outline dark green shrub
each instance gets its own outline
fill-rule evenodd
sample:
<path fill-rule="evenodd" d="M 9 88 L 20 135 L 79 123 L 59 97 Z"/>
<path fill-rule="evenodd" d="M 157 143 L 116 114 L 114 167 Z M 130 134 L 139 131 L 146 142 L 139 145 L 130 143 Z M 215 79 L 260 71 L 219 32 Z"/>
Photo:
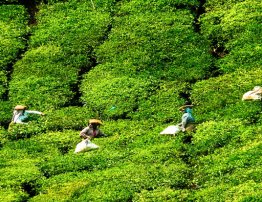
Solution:
<path fill-rule="evenodd" d="M 7 127 L 11 121 L 12 117 L 12 107 L 9 101 L 0 101 L 0 126 L 2 126 Z"/>
<path fill-rule="evenodd" d="M 0 99 L 3 98 L 4 93 L 5 94 L 7 87 L 7 79 L 6 72 L 4 71 L 0 71 Z"/>

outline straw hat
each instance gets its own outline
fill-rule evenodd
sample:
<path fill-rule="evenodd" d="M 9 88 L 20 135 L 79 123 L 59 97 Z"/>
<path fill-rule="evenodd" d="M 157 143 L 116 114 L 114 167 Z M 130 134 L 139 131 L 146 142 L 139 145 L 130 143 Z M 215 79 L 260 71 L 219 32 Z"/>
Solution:
<path fill-rule="evenodd" d="M 100 120 L 96 119 L 90 119 L 89 122 L 89 124 L 95 123 L 101 125 L 102 123 Z"/>
<path fill-rule="evenodd" d="M 16 105 L 14 109 L 17 110 L 22 110 L 26 109 L 26 106 L 21 105 L 17 105 L 17 107 Z"/>

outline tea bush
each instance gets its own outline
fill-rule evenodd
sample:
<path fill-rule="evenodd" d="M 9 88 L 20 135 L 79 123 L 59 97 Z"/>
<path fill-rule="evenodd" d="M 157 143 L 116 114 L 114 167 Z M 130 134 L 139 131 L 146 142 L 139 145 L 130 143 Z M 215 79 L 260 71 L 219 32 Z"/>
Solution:
<path fill-rule="evenodd" d="M 23 201 L 29 199 L 28 194 L 27 194 L 22 191 L 18 189 L 6 188 L 1 188 L 0 191 L 0 200 L 3 201 L 7 202 L 18 201 Z"/>
<path fill-rule="evenodd" d="M 246 1 L 218 1 L 220 2 L 207 1 L 206 5 L 208 12 L 202 16 L 202 33 L 210 38 L 214 42 L 218 44 L 214 47 L 215 51 L 221 56 L 221 59 L 217 61 L 217 67 L 224 72 L 232 72 L 238 69 L 250 69 L 254 67 L 260 68 L 261 62 L 261 46 L 259 42 L 261 39 L 261 33 L 262 31 L 260 23 L 261 19 L 261 1 L 254 1 L 248 0 Z M 221 54 L 218 52 L 224 49 Z"/>
<path fill-rule="evenodd" d="M 93 111 L 88 111 L 86 108 L 82 107 L 76 107 L 72 106 L 70 107 L 66 107 L 56 110 L 50 111 L 46 113 L 46 120 L 44 124 L 47 130 L 51 131 L 62 130 L 68 129 L 79 130 L 83 129 L 84 126 L 87 126 L 88 122 L 89 119 L 95 117 L 95 115 Z"/>
<path fill-rule="evenodd" d="M 27 21 L 28 15 L 26 12 L 25 8 L 23 6 L 15 5 L 0 5 L 0 24 L 1 30 L 0 39 L 0 57 L 1 55 L 0 64 L 0 70 L 5 69 L 7 69 L 7 65 L 13 62 L 16 58 L 19 52 L 20 51 L 25 48 L 25 42 L 24 38 L 27 32 Z"/>
<path fill-rule="evenodd" d="M 38 25 L 33 28 L 30 40 L 30 47 L 23 58 L 15 65 L 10 84 L 10 99 L 12 103 L 22 102 L 40 110 L 55 109 L 75 103 L 75 94 L 74 89 L 77 88 L 78 80 L 81 75 L 81 71 L 89 70 L 91 63 L 90 59 L 93 48 L 100 43 L 107 31 L 110 20 L 109 12 L 91 12 L 85 5 L 88 3 L 75 1 L 61 4 L 47 5 L 42 5 L 41 9 L 37 16 Z"/>
<path fill-rule="evenodd" d="M 261 195 L 260 188 L 261 190 L 261 185 L 253 182 L 249 181 L 241 185 L 233 187 L 228 185 L 222 185 L 206 188 L 208 189 L 202 189 L 197 192 L 196 193 L 194 201 L 206 201 L 204 202 L 212 201 L 217 202 L 222 200 L 223 201 L 260 201 Z"/>
<path fill-rule="evenodd" d="M 8 89 L 8 81 L 7 74 L 9 73 L 10 69 L 9 65 L 13 63 L 21 50 L 25 49 L 25 42 L 24 38 L 27 32 L 27 27 L 26 23 L 28 17 L 25 9 L 23 6 L 15 5 L 0 5 L 0 27 L 1 31 L 0 36 L 0 100 L 5 99 L 4 96 Z"/>
<path fill-rule="evenodd" d="M 0 101 L 0 126 L 5 126 L 3 127 L 9 126 L 7 125 L 11 122 L 12 116 L 12 107 L 9 101 Z"/>
<path fill-rule="evenodd" d="M 160 187 L 153 190 L 143 190 L 139 193 L 136 193 L 134 196 L 133 201 L 189 201 L 189 199 L 190 191 L 185 189 L 181 190 L 175 190 L 169 187 Z"/>
<path fill-rule="evenodd" d="M 240 99 L 244 93 L 261 84 L 260 51 L 260 1 L 224 0 L 207 0 L 204 5 L 207 12 L 201 19 L 201 33 L 197 33 L 194 27 L 197 20 L 195 10 L 201 9 L 202 2 L 193 0 L 181 1 L 158 0 L 150 1 L 133 0 L 129 1 L 99 0 L 88 1 L 76 0 L 70 1 L 48 0 L 36 1 L 39 11 L 36 16 L 37 24 L 30 28 L 31 32 L 28 49 L 16 63 L 12 72 L 10 84 L 7 79 L 6 64 L 0 71 L 0 95 L 6 99 L 0 98 L 0 201 L 7 201 L 256 201 L 261 199 L 261 130 L 262 118 L 260 102 L 244 102 Z M 100 129 L 108 136 L 91 140 L 98 145 L 99 149 L 83 153 L 74 154 L 75 147 L 81 140 L 79 133 L 87 124 L 88 118 L 99 118 L 104 122 Z M 193 112 L 198 124 L 195 132 L 183 133 L 173 136 L 159 134 L 166 126 L 179 123 L 182 114 L 177 110 L 187 100 L 192 100 L 194 107 Z M 30 109 L 42 111 L 47 115 L 25 125 L 11 124 L 8 132 L 6 128 L 11 119 L 13 107 L 18 103 L 27 105 Z M 4 20 L 4 38 L 11 36 L 13 32 L 8 23 Z M 9 19 L 19 19 L 16 26 L 22 26 L 21 33 L 25 33 L 25 23 L 21 25 L 19 13 Z M 209 47 L 216 49 L 218 58 L 211 58 Z M 213 78 L 216 67 L 221 75 Z M 14 56 L 7 64 L 14 63 Z M 8 16 L 13 10 L 3 13 Z M 7 59 L 11 53 L 2 57 Z M 16 41 L 18 36 L 10 40 Z"/>
<path fill-rule="evenodd" d="M 63 4 L 67 4 L 69 9 L 72 6 L 74 6 L 80 2 L 82 3 L 83 7 L 83 9 L 88 9 L 88 11 L 97 11 L 95 10 L 104 11 L 110 11 L 114 9 L 114 6 L 113 8 L 115 1 L 113 0 L 94 0 L 90 1 L 78 0 L 70 0 L 72 1 L 64 0 L 36 0 L 42 2 L 42 4 L 45 4 L 52 5 L 56 6 L 63 3 Z"/>
<path fill-rule="evenodd" d="M 35 108 L 41 111 L 54 108 L 57 108 L 64 105 L 69 102 L 74 93 L 70 90 L 70 84 L 76 82 L 77 73 L 68 66 L 67 67 L 62 63 L 56 63 L 62 58 L 61 51 L 53 46 L 49 47 L 41 47 L 36 50 L 28 51 L 25 57 L 17 63 L 14 67 L 14 69 L 10 83 L 10 88 L 9 97 L 11 102 L 15 104 L 20 103 L 24 103 L 28 106 Z"/>
<path fill-rule="evenodd" d="M 195 0 L 185 0 L 187 1 L 179 0 L 172 1 L 168 0 L 154 0 L 152 1 L 146 0 L 145 1 L 139 0 L 125 1 L 127 0 L 120 2 L 120 8 L 118 12 L 117 11 L 117 15 L 130 14 L 134 14 L 146 12 L 159 12 L 159 11 L 163 12 L 170 11 L 174 11 L 178 8 L 186 8 L 190 9 L 194 6 L 199 6 L 199 1 Z"/>
<path fill-rule="evenodd" d="M 29 44 L 33 47 L 37 47 L 44 44 L 50 44 L 55 45 L 61 47 L 64 51 L 71 59 L 71 53 L 75 57 L 91 57 L 87 53 L 91 53 L 92 49 L 100 44 L 107 31 L 107 28 L 110 22 L 110 17 L 108 12 L 104 12 L 94 11 L 93 13 L 89 6 L 90 2 L 82 1 L 73 1 L 60 4 L 60 3 L 52 5 L 43 6 L 40 11 L 37 15 L 38 26 L 34 30 L 32 38 Z"/>
<path fill-rule="evenodd" d="M 209 121 L 201 124 L 197 126 L 197 131 L 192 140 L 192 144 L 194 145 L 193 149 L 195 150 L 196 154 L 205 154 L 205 155 L 213 153 L 217 148 L 223 147 L 228 144 L 230 143 L 230 142 L 234 137 L 238 136 L 240 132 L 242 132 L 244 127 L 242 122 L 236 119 L 232 119 L 232 120 L 217 122 L 219 121 Z"/>
<path fill-rule="evenodd" d="M 156 82 L 151 80 L 152 81 L 147 81 L 143 79 L 138 78 L 134 78 L 126 76 L 110 77 L 112 76 L 104 77 L 100 80 L 97 78 L 92 78 L 96 71 L 91 71 L 86 75 L 82 85 L 82 90 L 83 94 L 82 98 L 85 102 L 85 106 L 91 111 L 93 111 L 103 118 L 111 118 L 115 119 L 120 118 L 130 118 L 136 111 L 138 107 L 140 102 L 145 99 L 149 96 L 156 86 Z"/>
<path fill-rule="evenodd" d="M 244 93 L 251 90 L 256 86 L 261 84 L 262 81 L 260 76 L 262 72 L 261 69 L 254 69 L 250 71 L 245 70 L 237 71 L 234 73 L 228 74 L 215 78 L 211 78 L 207 80 L 201 81 L 193 85 L 191 97 L 196 106 L 195 109 L 196 118 L 201 121 L 216 120 L 220 120 L 236 118 L 240 118 L 251 122 L 258 119 L 259 113 L 261 111 L 260 102 L 244 102 L 241 100 Z"/>
<path fill-rule="evenodd" d="M 258 176 L 262 173 L 260 159 L 262 149 L 261 148 L 261 125 L 256 125 L 252 126 L 238 128 L 235 130 L 238 134 L 233 137 L 228 144 L 223 147 L 216 150 L 213 154 L 205 156 L 199 157 L 197 163 L 199 166 L 195 175 L 195 181 L 204 186 L 195 194 L 198 199 L 202 198 L 202 201 L 214 200 L 215 201 L 220 201 L 222 196 L 226 200 L 234 198 L 237 201 L 241 199 L 251 200 L 259 198 L 260 194 L 258 190 L 262 187 Z M 245 194 L 239 192 L 239 190 L 246 190 Z M 216 196 L 220 196 L 219 200 Z"/>
<path fill-rule="evenodd" d="M 151 167 L 148 165 L 138 164 L 131 164 L 124 166 L 102 171 L 94 175 L 91 179 L 90 184 L 84 188 L 75 192 L 72 199 L 76 201 L 91 200 L 114 201 L 121 201 L 132 200 L 134 194 L 142 188 L 147 189 L 155 189 L 160 186 L 168 186 L 179 187 L 184 185 L 183 178 L 187 173 L 187 168 L 183 165 L 178 164 L 164 165 L 166 166 L 160 165 L 156 167 Z M 107 181 L 102 180 L 106 176 Z"/>
<path fill-rule="evenodd" d="M 184 83 L 176 82 L 162 82 L 161 84 L 160 82 L 158 89 L 147 99 L 142 102 L 138 108 L 137 112 L 131 117 L 134 119 L 153 119 L 154 121 L 167 122 L 172 122 L 175 124 L 181 121 L 181 112 L 179 112 L 179 107 L 183 105 L 185 101 L 180 95 L 184 93 L 188 92 L 189 85 L 185 82 Z"/>
<path fill-rule="evenodd" d="M 29 138 L 34 135 L 38 135 L 44 132 L 45 130 L 45 129 L 39 122 L 35 121 L 32 121 L 28 124 L 18 124 L 10 123 L 8 130 L 8 131 L 6 134 L 6 138 L 10 140 L 16 140 L 20 139 Z"/>
<path fill-rule="evenodd" d="M 1 190 L 0 192 L 5 191 L 4 195 L 1 194 L 0 198 L 4 201 L 16 201 L 27 200 L 31 194 L 36 194 L 35 190 L 38 185 L 37 181 L 42 178 L 42 175 L 35 164 L 36 160 L 29 157 L 23 147 L 19 147 L 21 148 L 16 147 L 17 143 L 6 143 L 0 152 L 1 159 L 5 159 L 0 169 L 2 174 L 0 178 L 0 182 Z"/>
<path fill-rule="evenodd" d="M 212 60 L 208 52 L 208 43 L 204 38 L 195 33 L 192 27 L 193 17 L 188 10 L 178 10 L 174 12 L 141 13 L 134 15 L 129 15 L 122 17 L 115 17 L 112 29 L 107 40 L 100 46 L 95 51 L 99 63 L 119 63 L 116 67 L 118 72 L 141 74 L 151 75 L 157 78 L 167 80 L 175 80 L 188 81 L 203 78 L 209 69 Z"/>

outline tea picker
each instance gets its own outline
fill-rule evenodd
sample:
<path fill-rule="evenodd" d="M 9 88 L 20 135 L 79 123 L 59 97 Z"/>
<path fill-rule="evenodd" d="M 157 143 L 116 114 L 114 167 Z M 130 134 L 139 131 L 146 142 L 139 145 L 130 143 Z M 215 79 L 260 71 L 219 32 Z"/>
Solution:
<path fill-rule="evenodd" d="M 99 128 L 102 123 L 100 120 L 96 119 L 90 119 L 89 121 L 89 125 L 83 129 L 80 133 L 80 137 L 84 139 L 79 143 L 77 145 L 75 151 L 75 153 L 77 153 L 85 151 L 92 149 L 96 149 L 100 147 L 90 141 L 92 140 L 92 139 L 106 136 Z"/>
<path fill-rule="evenodd" d="M 30 114 L 33 114 L 44 115 L 44 113 L 37 111 L 31 110 L 27 110 L 26 111 L 27 107 L 22 105 L 17 105 L 14 109 L 13 113 L 12 122 L 13 123 L 24 124 L 28 124 L 26 123 L 30 120 L 29 119 Z"/>

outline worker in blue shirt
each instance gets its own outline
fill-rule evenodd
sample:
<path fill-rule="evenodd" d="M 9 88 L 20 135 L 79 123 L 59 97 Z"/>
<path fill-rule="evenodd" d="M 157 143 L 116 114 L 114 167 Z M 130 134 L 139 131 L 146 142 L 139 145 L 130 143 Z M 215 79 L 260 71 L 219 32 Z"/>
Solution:
<path fill-rule="evenodd" d="M 37 111 L 30 110 L 26 110 L 27 107 L 22 105 L 17 105 L 14 109 L 13 113 L 12 122 L 15 123 L 23 124 L 27 124 L 28 118 L 29 120 L 29 115 L 31 114 L 35 114 L 44 115 L 44 113 Z"/>
<path fill-rule="evenodd" d="M 189 104 L 187 104 L 183 105 L 183 106 L 179 108 L 181 112 L 183 112 L 181 123 L 178 125 L 180 126 L 182 131 L 184 132 L 185 131 L 188 124 L 191 123 L 195 122 L 195 120 L 192 114 L 192 109 L 193 105 Z"/>

